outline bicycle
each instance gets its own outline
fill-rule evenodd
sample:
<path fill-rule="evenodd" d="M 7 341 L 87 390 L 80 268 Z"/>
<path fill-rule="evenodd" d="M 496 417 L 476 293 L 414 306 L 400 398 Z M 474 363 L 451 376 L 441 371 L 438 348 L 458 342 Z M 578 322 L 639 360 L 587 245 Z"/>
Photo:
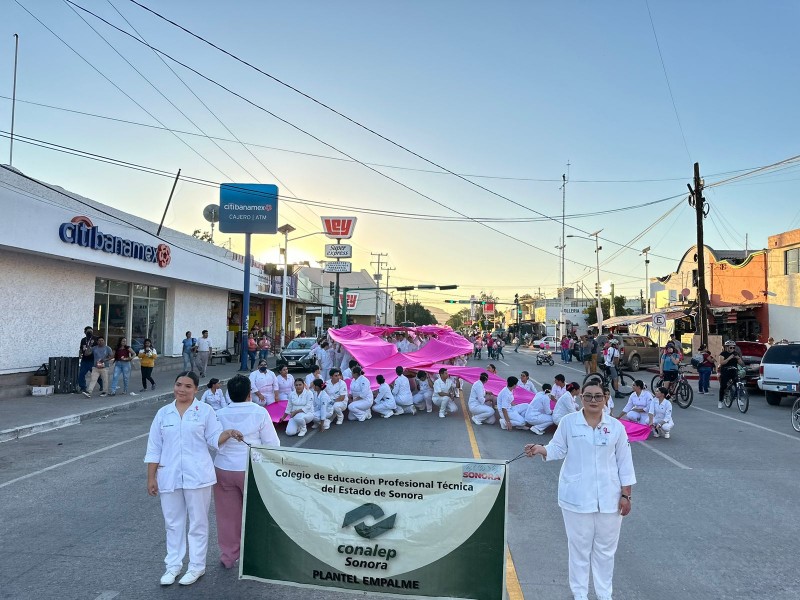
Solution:
<path fill-rule="evenodd" d="M 796 432 L 800 432 L 800 397 L 794 403 L 792 408 L 791 415 L 792 425 Z"/>
<path fill-rule="evenodd" d="M 686 377 L 683 365 L 678 368 L 678 378 L 673 382 L 671 397 L 679 407 L 686 409 L 693 403 L 693 390 Z M 656 374 L 651 381 L 651 390 L 654 390 L 663 385 L 670 383 L 664 381 L 660 374 Z"/>
<path fill-rule="evenodd" d="M 749 407 L 749 393 L 746 388 L 744 377 L 737 376 L 737 378 L 729 383 L 723 395 L 723 403 L 728 408 L 731 406 L 735 397 L 737 404 L 737 406 L 741 413 L 746 413 Z"/>
<path fill-rule="evenodd" d="M 583 387 L 591 380 L 596 381 L 600 386 L 613 391 L 613 387 L 609 373 L 608 367 L 604 367 L 604 373 L 596 372 L 590 373 L 586 375 L 583 381 Z M 619 387 L 617 391 L 621 394 L 628 396 L 633 392 L 633 385 L 635 378 L 618 369 L 619 379 Z"/>

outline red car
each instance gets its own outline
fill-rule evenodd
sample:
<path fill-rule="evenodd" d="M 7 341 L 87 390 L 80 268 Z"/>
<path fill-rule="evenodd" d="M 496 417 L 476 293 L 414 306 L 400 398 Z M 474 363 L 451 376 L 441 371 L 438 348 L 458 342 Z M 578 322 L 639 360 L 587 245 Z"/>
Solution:
<path fill-rule="evenodd" d="M 766 344 L 758 342 L 740 341 L 735 341 L 736 345 L 742 355 L 747 373 L 745 381 L 747 385 L 756 386 L 759 376 L 759 371 L 761 360 L 766 352 L 767 348 Z"/>

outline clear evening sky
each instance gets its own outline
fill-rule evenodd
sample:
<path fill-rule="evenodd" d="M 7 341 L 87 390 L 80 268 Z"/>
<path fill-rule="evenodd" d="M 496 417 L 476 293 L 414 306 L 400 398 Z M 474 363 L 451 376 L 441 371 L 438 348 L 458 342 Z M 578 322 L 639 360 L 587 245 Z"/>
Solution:
<path fill-rule="evenodd" d="M 582 235 L 602 228 L 601 279 L 614 279 L 618 293 L 637 297 L 645 282 L 642 248 L 652 247 L 650 276 L 669 274 L 695 239 L 695 218 L 685 198 L 696 160 L 708 184 L 800 154 L 800 120 L 797 115 L 800 3 L 782 2 L 650 0 L 649 7 L 675 102 L 673 106 L 645 1 L 594 2 L 474 1 L 276 1 L 142 0 L 147 6 L 391 139 L 457 173 L 490 176 L 471 180 L 523 206 L 516 205 L 453 176 L 380 166 L 375 168 L 442 204 L 431 201 L 355 163 L 299 154 L 342 155 L 173 63 L 169 63 L 218 117 L 258 158 L 234 141 L 217 141 L 230 156 L 202 135 L 178 134 L 191 148 L 170 132 L 42 107 L 33 102 L 183 131 L 233 138 L 150 50 L 61 0 L 3 0 L 0 40 L 0 130 L 10 128 L 14 33 L 20 34 L 16 134 L 211 181 L 276 183 L 284 195 L 335 205 L 448 217 L 462 213 L 503 232 L 494 232 L 472 221 L 448 222 L 358 214 L 354 265 L 371 269 L 369 252 L 388 252 L 392 284 L 460 284 L 456 292 L 418 292 L 421 301 L 433 304 L 487 290 L 509 301 L 515 293 L 555 292 L 560 273 L 558 255 L 561 222 L 530 219 L 561 215 L 560 179 L 570 163 L 565 212 L 580 215 L 634 206 L 678 195 L 675 199 L 604 215 L 567 217 L 567 234 Z M 214 50 L 127 0 L 74 0 L 123 29 L 134 27 L 149 43 L 361 161 L 416 169 L 437 169 Z M 797 164 L 706 190 L 712 213 L 706 221 L 706 242 L 716 248 L 766 247 L 768 236 L 800 226 Z M 17 141 L 13 165 L 32 176 L 158 222 L 172 183 L 170 179 L 42 149 Z M 218 200 L 217 189 L 181 182 L 165 223 L 180 230 L 207 229 L 201 208 Z M 595 279 L 594 241 L 568 237 L 566 283 L 582 279 L 591 290 Z M 311 207 L 283 201 L 279 220 L 296 226 L 295 237 L 320 230 L 319 215 L 355 214 L 346 209 Z M 322 258 L 324 236 L 313 236 L 289 245 L 290 260 Z M 254 238 L 255 257 L 277 259 L 277 235 Z M 196 124 L 176 110 L 79 18 L 78 13 Z M 143 107 L 139 107 L 20 7 L 26 8 Z M 8 163 L 8 139 L 0 140 L 0 162 Z M 243 251 L 243 236 L 232 236 L 233 249 Z M 621 252 L 615 242 L 634 247 Z"/>

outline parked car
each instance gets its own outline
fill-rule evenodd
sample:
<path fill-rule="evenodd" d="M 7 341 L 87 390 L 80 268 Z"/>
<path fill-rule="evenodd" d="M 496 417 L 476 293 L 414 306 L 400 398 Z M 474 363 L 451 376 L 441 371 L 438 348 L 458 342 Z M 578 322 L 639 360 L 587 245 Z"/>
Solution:
<path fill-rule="evenodd" d="M 303 338 L 294 338 L 282 349 L 277 358 L 276 365 L 276 369 L 279 370 L 284 366 L 288 366 L 289 370 L 298 369 L 311 370 L 316 361 L 315 357 L 311 353 L 311 348 L 317 340 L 312 337 L 307 337 Z"/>
<path fill-rule="evenodd" d="M 660 347 L 652 340 L 645 336 L 633 334 L 615 334 L 614 339 L 620 340 L 620 362 L 623 368 L 629 371 L 638 371 L 643 364 L 650 364 L 657 365 L 659 361 L 660 351 Z"/>
<path fill-rule="evenodd" d="M 554 336 L 546 336 L 546 337 L 532 341 L 532 347 L 539 349 L 544 344 L 547 349 L 560 351 L 560 343 L 558 339 Z"/>
<path fill-rule="evenodd" d="M 736 345 L 740 352 L 744 361 L 747 375 L 745 379 L 746 385 L 756 386 L 760 375 L 760 367 L 762 359 L 768 348 L 766 344 L 758 342 L 742 341 L 735 341 Z"/>
<path fill-rule="evenodd" d="M 791 343 L 789 344 L 778 344 L 770 347 L 765 353 L 761 361 L 759 370 L 758 387 L 765 392 L 766 400 L 769 405 L 779 405 L 784 396 L 800 396 L 800 343 Z"/>

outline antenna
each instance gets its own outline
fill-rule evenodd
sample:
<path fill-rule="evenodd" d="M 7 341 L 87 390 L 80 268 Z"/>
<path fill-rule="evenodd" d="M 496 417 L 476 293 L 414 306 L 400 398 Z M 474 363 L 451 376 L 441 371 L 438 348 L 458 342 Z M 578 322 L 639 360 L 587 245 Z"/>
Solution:
<path fill-rule="evenodd" d="M 208 204 L 203 210 L 203 216 L 205 220 L 211 224 L 211 241 L 213 244 L 214 230 L 214 224 L 219 221 L 219 206 L 215 204 Z"/>

